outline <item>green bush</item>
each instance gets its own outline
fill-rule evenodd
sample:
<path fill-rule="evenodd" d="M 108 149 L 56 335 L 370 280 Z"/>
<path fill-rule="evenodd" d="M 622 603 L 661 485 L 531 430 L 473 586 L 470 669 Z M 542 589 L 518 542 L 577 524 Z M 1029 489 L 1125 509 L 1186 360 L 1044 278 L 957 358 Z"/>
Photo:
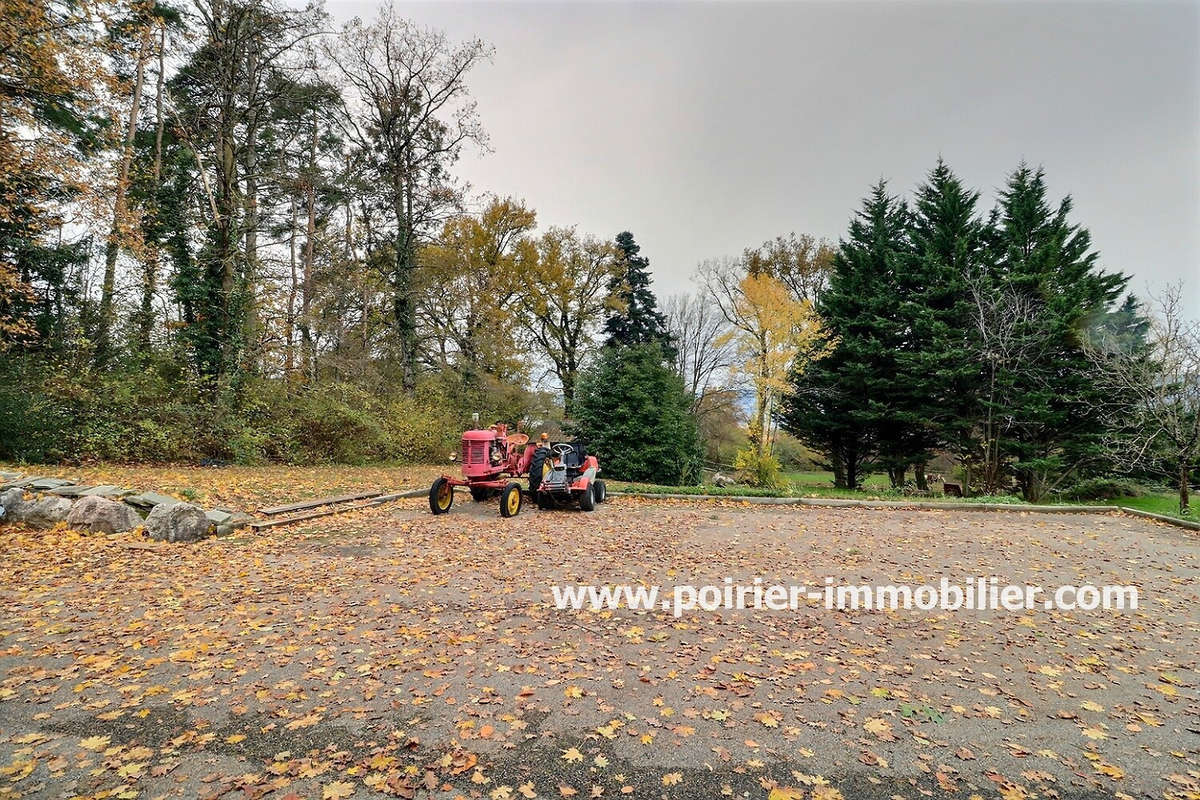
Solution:
<path fill-rule="evenodd" d="M 752 444 L 736 454 L 733 465 L 738 472 L 738 480 L 750 486 L 771 489 L 783 489 L 784 483 L 779 460 L 771 454 L 760 455 L 756 446 Z"/>
<path fill-rule="evenodd" d="M 1109 500 L 1121 497 L 1137 497 L 1149 494 L 1145 488 L 1133 481 L 1121 478 L 1102 478 L 1089 479 L 1078 483 L 1063 492 L 1062 497 L 1066 499 L 1080 501 Z"/>
<path fill-rule="evenodd" d="M 225 387 L 215 397 L 202 391 L 167 359 L 145 366 L 118 366 L 104 372 L 71 365 L 46 363 L 31 357 L 0 360 L 0 458 L 13 461 L 50 462 L 112 461 L 161 463 L 212 460 L 249 464 L 273 462 L 294 463 L 442 462 L 455 450 L 462 430 L 471 425 L 471 413 L 480 413 L 484 425 L 498 419 L 512 423 L 531 418 L 544 419 L 551 404 L 543 397 L 512 387 L 503 390 L 487 377 L 468 388 L 452 376 L 434 375 L 422 382 L 415 393 L 376 394 L 349 383 L 325 381 L 306 387 L 271 378 L 245 378 L 235 388 Z"/>
<path fill-rule="evenodd" d="M 673 485 L 695 482 L 700 477 L 701 450 L 697 425 L 691 413 L 690 400 L 679 377 L 665 364 L 661 350 L 656 343 L 632 347 L 606 347 L 595 365 L 584 373 L 577 388 L 570 432 L 587 444 L 590 452 L 598 456 L 604 475 L 615 479 Z"/>

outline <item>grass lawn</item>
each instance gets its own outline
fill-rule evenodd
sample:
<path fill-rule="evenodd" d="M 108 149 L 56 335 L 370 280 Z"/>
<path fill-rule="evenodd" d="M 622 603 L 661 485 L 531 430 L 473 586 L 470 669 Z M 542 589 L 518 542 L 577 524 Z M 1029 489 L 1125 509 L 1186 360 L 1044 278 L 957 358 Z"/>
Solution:
<path fill-rule="evenodd" d="M 833 488 L 833 473 L 826 471 L 794 471 L 782 473 L 788 485 L 782 490 L 749 487 L 740 485 L 725 487 L 708 485 L 674 486 L 608 481 L 610 489 L 659 494 L 685 494 L 723 496 L 802 497 L 848 499 L 875 499 L 894 500 L 913 499 L 912 495 L 891 489 L 886 474 L 871 474 L 863 480 L 863 490 L 853 491 Z M 1179 515 L 1177 494 L 1172 493 L 1157 493 L 1138 497 L 1120 497 L 1105 501 L 1070 501 L 1047 497 L 1043 504 L 1071 503 L 1121 506 L 1192 521 L 1200 521 L 1200 514 L 1195 505 L 1189 515 Z M 955 501 L 970 502 L 1023 504 L 1023 500 L 1015 496 L 994 497 L 947 498 Z"/>
<path fill-rule="evenodd" d="M 1184 515 L 1179 513 L 1178 495 L 1174 494 L 1157 493 L 1150 495 L 1135 497 L 1122 497 L 1102 502 L 1107 505 L 1121 506 L 1196 522 L 1200 522 L 1200 515 L 1197 511 L 1197 506 L 1192 504 L 1190 513 Z"/>

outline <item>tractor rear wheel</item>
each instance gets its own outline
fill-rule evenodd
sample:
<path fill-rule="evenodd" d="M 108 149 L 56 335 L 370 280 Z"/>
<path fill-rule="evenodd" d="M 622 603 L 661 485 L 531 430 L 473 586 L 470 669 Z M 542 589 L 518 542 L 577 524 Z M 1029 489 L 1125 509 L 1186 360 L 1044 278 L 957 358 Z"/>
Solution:
<path fill-rule="evenodd" d="M 543 477 L 546 462 L 550 458 L 551 454 L 550 450 L 545 447 L 538 447 L 535 451 L 531 458 L 528 475 L 529 487 L 530 492 L 536 495 Z"/>
<path fill-rule="evenodd" d="M 445 477 L 440 477 L 434 481 L 429 492 L 429 503 L 431 511 L 435 516 L 449 511 L 453 502 L 453 487 Z"/>
<path fill-rule="evenodd" d="M 594 510 L 595 504 L 595 493 L 593 484 L 589 484 L 581 493 L 579 499 L 579 506 L 582 511 L 589 512 Z"/>
<path fill-rule="evenodd" d="M 501 491 L 499 504 L 501 516 L 506 518 L 515 516 L 519 513 L 523 503 L 523 494 L 521 485 L 515 482 L 511 482 Z"/>
<path fill-rule="evenodd" d="M 598 479 L 593 483 L 595 496 L 595 503 L 598 504 L 603 503 L 606 499 L 607 495 L 606 486 L 603 480 Z"/>

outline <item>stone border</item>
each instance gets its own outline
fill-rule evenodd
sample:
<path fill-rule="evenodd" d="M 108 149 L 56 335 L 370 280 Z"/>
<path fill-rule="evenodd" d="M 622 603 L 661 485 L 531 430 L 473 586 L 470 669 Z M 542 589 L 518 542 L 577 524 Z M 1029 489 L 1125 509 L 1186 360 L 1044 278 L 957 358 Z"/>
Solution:
<path fill-rule="evenodd" d="M 873 500 L 863 499 L 756 496 L 668 493 L 633 492 L 613 490 L 609 495 L 650 499 L 662 499 L 741 502 L 766 505 L 798 505 L 829 508 L 854 508 L 912 510 L 950 510 L 1051 513 L 1124 514 L 1148 519 L 1195 531 L 1200 531 L 1200 523 L 1122 506 L 1096 505 L 1043 505 L 889 500 Z"/>

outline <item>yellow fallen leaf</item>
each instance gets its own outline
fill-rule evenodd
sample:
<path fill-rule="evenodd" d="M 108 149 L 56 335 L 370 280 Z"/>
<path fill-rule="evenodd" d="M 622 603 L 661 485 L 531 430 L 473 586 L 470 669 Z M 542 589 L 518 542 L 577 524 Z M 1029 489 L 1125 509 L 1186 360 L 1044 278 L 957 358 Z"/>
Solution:
<path fill-rule="evenodd" d="M 355 784 L 343 781 L 336 781 L 323 786 L 322 800 L 342 800 L 349 797 L 355 793 Z"/>
<path fill-rule="evenodd" d="M 774 787 L 769 793 L 768 800 L 804 800 L 804 794 L 803 790 L 790 787 Z"/>

